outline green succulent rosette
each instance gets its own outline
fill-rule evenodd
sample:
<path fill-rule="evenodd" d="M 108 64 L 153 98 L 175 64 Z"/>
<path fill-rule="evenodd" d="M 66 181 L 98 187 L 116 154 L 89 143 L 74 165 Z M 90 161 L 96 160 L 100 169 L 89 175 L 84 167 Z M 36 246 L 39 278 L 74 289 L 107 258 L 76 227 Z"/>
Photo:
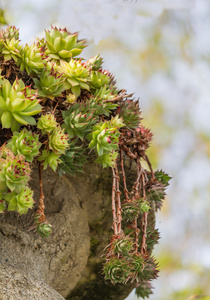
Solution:
<path fill-rule="evenodd" d="M 91 140 L 90 145 L 89 143 L 89 148 L 93 149 L 94 148 L 96 149 L 99 156 L 103 155 L 105 153 L 114 151 L 119 149 L 118 148 L 119 136 L 120 134 L 118 130 L 118 128 L 115 128 L 110 126 L 110 122 L 106 122 L 102 123 L 102 122 L 93 126 L 92 133 L 88 134 L 88 139 Z"/>
<path fill-rule="evenodd" d="M 103 86 L 99 89 L 97 89 L 93 90 L 93 94 L 100 99 L 107 100 L 111 100 L 118 96 L 118 91 L 116 87 L 111 85 L 105 85 Z M 116 108 L 118 106 L 117 104 Z"/>
<path fill-rule="evenodd" d="M 26 70 L 28 74 L 38 74 L 45 66 L 46 62 L 46 58 L 44 54 L 41 50 L 36 44 L 34 44 L 30 46 L 26 44 L 24 48 L 21 51 L 21 57 L 22 58 L 18 59 L 17 64 L 20 68 L 21 72 L 22 71 Z"/>
<path fill-rule="evenodd" d="M 46 219 L 42 220 L 42 215 L 41 217 L 39 213 L 36 213 L 35 216 L 34 221 L 36 229 L 36 232 L 43 238 L 49 238 L 50 234 L 51 236 L 52 230 L 52 226 Z"/>
<path fill-rule="evenodd" d="M 111 79 L 108 72 L 104 71 L 105 72 L 99 71 L 92 71 L 90 75 L 90 87 L 92 92 L 92 89 L 94 94 L 94 91 L 100 89 L 105 86 L 109 86 L 111 82 Z"/>
<path fill-rule="evenodd" d="M 136 275 L 141 273 L 143 271 L 144 267 L 144 259 L 142 255 L 138 253 L 139 254 L 134 253 L 133 254 L 130 258 L 130 261 L 131 271 L 133 274 L 133 276 L 134 280 Z"/>
<path fill-rule="evenodd" d="M 110 260 L 107 260 L 104 265 L 103 271 L 106 280 L 112 280 L 110 281 L 114 284 L 119 283 L 124 284 L 129 280 L 130 276 L 130 267 L 129 262 L 127 257 L 117 258 L 119 257 L 111 257 Z"/>
<path fill-rule="evenodd" d="M 67 89 L 65 82 L 64 84 L 65 79 L 61 77 L 63 76 L 62 75 L 57 73 L 52 67 L 50 70 L 46 69 L 44 69 L 39 77 L 40 78 L 33 78 L 33 80 L 35 84 L 34 88 L 38 90 L 37 92 L 39 96 L 48 98 L 53 99 L 56 97 L 57 97 L 61 96 L 62 92 Z"/>
<path fill-rule="evenodd" d="M 60 157 L 61 162 L 58 167 L 58 171 L 60 176 L 63 174 L 67 173 L 71 175 L 75 175 L 75 173 L 84 171 L 83 170 L 83 167 L 84 165 L 87 161 L 86 157 L 84 154 L 85 149 L 80 146 L 76 146 L 74 142 L 70 142 L 69 145 L 68 150 L 67 150 L 64 155 L 63 153 Z"/>
<path fill-rule="evenodd" d="M 139 101 L 128 100 L 124 100 L 126 101 L 121 102 L 120 106 L 118 107 L 118 111 L 117 111 L 120 117 L 122 117 L 123 121 L 127 127 L 133 129 L 139 126 L 141 119 L 140 114 L 141 116 L 141 112 L 139 106 Z"/>
<path fill-rule="evenodd" d="M 28 210 L 32 208 L 34 204 L 33 196 L 33 192 L 29 187 L 25 187 L 24 189 L 23 187 L 19 193 L 15 192 L 8 193 L 3 197 L 6 201 L 8 204 L 8 211 L 15 211 L 19 213 L 20 214 L 26 214 Z"/>
<path fill-rule="evenodd" d="M 99 71 L 97 70 L 101 69 L 103 63 L 103 59 L 100 56 L 100 54 L 97 55 L 91 58 L 86 62 L 85 61 L 85 66 L 89 69 L 93 71 Z"/>
<path fill-rule="evenodd" d="M 114 167 L 116 163 L 116 160 L 118 156 L 118 152 L 114 151 L 111 152 L 102 154 L 101 156 L 97 157 L 98 158 L 94 161 L 102 165 L 104 169 L 105 168 L 110 167 Z"/>
<path fill-rule="evenodd" d="M 70 62 L 62 61 L 60 61 L 60 66 L 56 69 L 61 73 L 62 73 L 64 78 L 66 79 L 66 83 L 68 84 L 68 89 L 72 89 L 70 91 L 78 97 L 81 93 L 81 89 L 89 90 L 88 77 L 89 79 L 89 72 L 81 63 L 81 62 L 77 60 L 71 59 Z"/>
<path fill-rule="evenodd" d="M 20 45 L 19 44 L 19 40 L 17 40 L 14 36 L 13 38 L 9 38 L 5 40 L 4 39 L 0 39 L 1 49 L 1 55 L 3 55 L 5 61 L 12 59 L 17 63 L 17 62 L 21 57 L 22 46 Z"/>
<path fill-rule="evenodd" d="M 58 166 L 58 164 L 62 161 L 59 158 L 60 155 L 57 154 L 53 151 L 43 150 L 39 158 L 37 159 L 42 163 L 44 171 L 49 165 L 52 168 L 54 172 L 55 172 Z"/>
<path fill-rule="evenodd" d="M 62 29 L 58 29 L 55 27 L 51 27 L 51 30 L 46 30 L 45 32 L 46 46 L 46 54 L 51 58 L 55 60 L 65 60 L 69 61 L 72 58 L 80 54 L 85 47 L 86 47 L 84 44 L 85 40 L 79 41 L 78 40 L 78 34 L 76 33 L 72 34 L 68 32 L 66 28 Z"/>
<path fill-rule="evenodd" d="M 149 203 L 142 198 L 141 198 L 139 199 L 138 199 L 131 201 L 130 200 L 125 202 L 122 204 L 123 214 L 124 218 L 130 221 L 132 221 L 142 213 L 147 212 L 151 209 Z"/>
<path fill-rule="evenodd" d="M 6 159 L 5 160 L 1 159 L 0 166 L 0 189 L 4 191 L 8 189 L 17 193 L 26 185 L 30 178 L 30 174 L 31 170 L 29 164 L 30 163 L 25 162 L 25 158 L 24 157 L 19 155 L 15 156 L 9 153 L 9 148 L 8 155 Z"/>
<path fill-rule="evenodd" d="M 14 26 L 8 26 L 4 29 L 6 30 L 1 30 L 0 33 L 0 40 L 5 40 L 14 38 L 15 40 L 19 40 L 19 29 L 18 29 Z"/>
<path fill-rule="evenodd" d="M 55 152 L 55 153 L 60 155 L 65 153 L 66 150 L 69 146 L 68 142 L 69 138 L 68 134 L 65 134 L 64 132 L 64 128 L 63 130 L 59 127 L 57 127 L 51 134 L 49 137 L 49 148 Z"/>
<path fill-rule="evenodd" d="M 55 118 L 54 114 L 49 113 L 45 115 L 42 115 L 38 120 L 37 124 L 37 128 L 39 128 L 41 130 L 42 134 L 49 134 L 53 131 L 54 131 L 58 124 Z"/>
<path fill-rule="evenodd" d="M 14 132 L 11 140 L 7 143 L 7 147 L 12 150 L 12 151 L 15 155 L 19 154 L 24 156 L 26 161 L 31 162 L 33 161 L 34 157 L 38 156 L 40 147 L 41 147 L 41 143 L 39 141 L 39 136 L 36 134 L 24 128 L 21 132 Z"/>
<path fill-rule="evenodd" d="M 68 134 L 70 139 L 75 137 L 79 137 L 81 140 L 90 132 L 92 127 L 95 123 L 97 119 L 94 116 L 94 110 L 89 110 L 88 112 L 86 108 L 84 108 L 80 107 L 80 104 L 76 103 L 69 110 L 61 112 L 64 119 L 64 124 L 62 124 L 62 126 Z"/>
<path fill-rule="evenodd" d="M 4 79 L 0 79 L 0 121 L 3 128 L 10 128 L 13 132 L 18 130 L 21 125 L 26 125 L 28 124 L 33 125 L 37 124 L 35 120 L 32 116 L 40 113 L 42 108 L 38 100 L 34 91 L 26 87 L 25 86 L 22 80 L 15 80 L 12 86 L 9 81 L 3 78 Z"/>
<path fill-rule="evenodd" d="M 113 250 L 114 254 L 119 255 L 117 256 L 124 255 L 128 255 L 133 249 L 134 242 L 132 238 L 128 236 L 124 236 L 122 237 L 118 237 L 118 238 L 114 240 L 113 245 Z"/>

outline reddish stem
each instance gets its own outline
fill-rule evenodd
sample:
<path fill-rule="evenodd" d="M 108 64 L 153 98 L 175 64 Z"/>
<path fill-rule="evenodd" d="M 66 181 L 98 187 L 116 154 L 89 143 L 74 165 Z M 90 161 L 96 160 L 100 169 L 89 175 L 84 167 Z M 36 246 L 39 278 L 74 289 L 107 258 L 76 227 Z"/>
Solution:
<path fill-rule="evenodd" d="M 148 165 L 151 172 L 152 178 L 154 178 L 154 174 L 151 164 L 147 155 L 145 155 L 145 159 Z"/>
<path fill-rule="evenodd" d="M 139 231 L 140 231 L 137 226 L 137 218 L 136 216 L 134 220 L 135 234 L 135 252 L 138 253 L 138 246 L 139 248 L 138 239 Z"/>
<path fill-rule="evenodd" d="M 120 194 L 119 183 L 120 181 L 119 174 L 117 166 L 117 163 L 115 166 L 116 182 L 116 192 L 117 208 L 117 228 L 118 234 L 121 234 L 121 226 L 122 218 L 121 211 L 122 213 L 121 204 Z"/>
<path fill-rule="evenodd" d="M 123 189 L 125 196 L 126 201 L 130 200 L 129 199 L 128 195 L 128 191 L 126 181 L 124 166 L 123 159 L 123 152 L 121 148 L 120 152 L 120 156 L 121 166 L 122 174 L 124 189 Z"/>
<path fill-rule="evenodd" d="M 147 221 L 148 213 L 146 212 L 143 213 L 142 224 L 142 228 L 143 234 L 142 238 L 141 253 L 142 255 L 146 253 L 147 246 L 146 243 L 147 233 L 146 235 L 147 227 Z M 142 182 L 143 196 L 145 201 L 146 201 L 146 197 L 145 184 L 144 175 L 142 172 Z"/>
<path fill-rule="evenodd" d="M 116 176 L 114 168 L 112 167 L 113 178 L 112 193 L 112 210 L 113 220 L 113 224 L 114 234 L 117 235 L 117 222 L 116 207 L 115 203 L 116 197 Z"/>
<path fill-rule="evenodd" d="M 37 211 L 37 212 L 40 216 L 39 221 L 45 221 L 46 217 L 45 219 L 44 208 L 45 210 L 44 200 L 43 185 L 42 178 L 43 166 L 39 161 L 38 165 L 39 171 L 39 180 L 40 192 L 39 203 L 39 207 Z"/>

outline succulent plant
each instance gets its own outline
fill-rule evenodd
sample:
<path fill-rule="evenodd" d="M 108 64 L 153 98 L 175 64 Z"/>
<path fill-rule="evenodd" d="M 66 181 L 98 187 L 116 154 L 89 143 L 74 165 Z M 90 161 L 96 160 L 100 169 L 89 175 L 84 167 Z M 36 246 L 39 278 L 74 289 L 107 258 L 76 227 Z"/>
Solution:
<path fill-rule="evenodd" d="M 98 155 L 100 156 L 109 152 L 113 151 L 118 150 L 118 146 L 119 136 L 120 135 L 119 131 L 115 128 L 110 126 L 110 122 L 106 122 L 102 123 L 102 122 L 93 126 L 92 133 L 89 134 L 88 139 L 91 140 L 89 147 L 90 149 L 96 148 Z"/>
<path fill-rule="evenodd" d="M 55 172 L 57 168 L 59 163 L 61 162 L 59 158 L 59 155 L 57 154 L 53 151 L 43 150 L 39 158 L 37 159 L 42 162 L 43 167 L 44 171 L 49 165 L 53 170 Z"/>
<path fill-rule="evenodd" d="M 134 273 L 133 276 L 134 280 L 136 275 L 141 273 L 143 271 L 144 267 L 144 260 L 143 256 L 138 253 L 139 254 L 134 253 L 130 258 L 131 272 Z"/>
<path fill-rule="evenodd" d="M 49 70 L 47 69 L 43 69 L 41 74 L 40 74 L 39 78 L 33 78 L 33 80 L 35 84 L 34 88 L 37 89 L 37 92 L 39 96 L 48 98 L 53 99 L 60 96 L 65 89 L 66 91 L 66 86 L 64 83 L 65 80 L 63 79 L 61 74 L 58 74 L 53 68 Z"/>
<path fill-rule="evenodd" d="M 71 93 L 67 93 L 66 98 L 66 103 L 72 104 L 76 102 L 77 98 L 77 96 L 76 95 Z"/>
<path fill-rule="evenodd" d="M 1 191 L 7 191 L 8 189 L 13 192 L 14 191 L 18 193 L 19 193 L 22 188 L 26 185 L 30 178 L 30 174 L 31 170 L 29 164 L 30 163 L 25 162 L 25 161 L 24 157 L 19 155 L 15 156 L 12 154 L 8 148 L 8 155 L 6 159 L 1 159 L 0 172 L 0 187 Z"/>
<path fill-rule="evenodd" d="M 49 139 L 49 148 L 55 152 L 55 153 L 60 155 L 65 153 L 66 150 L 69 146 L 68 142 L 69 138 L 68 134 L 65 134 L 64 132 L 64 128 L 63 130 L 59 127 L 58 127 L 50 134 Z"/>
<path fill-rule="evenodd" d="M 151 281 L 152 279 L 156 279 L 158 276 L 159 271 L 158 264 L 155 258 L 151 256 L 151 257 L 146 258 L 144 261 L 144 267 L 142 271 L 138 273 L 137 279 L 140 281 L 142 280 L 143 282 L 147 281 Z"/>
<path fill-rule="evenodd" d="M 84 149 L 80 146 L 75 146 L 74 142 L 70 142 L 72 143 L 69 143 L 69 149 L 64 153 L 66 154 L 61 155 L 60 158 L 61 161 L 58 167 L 59 176 L 60 175 L 67 173 L 71 175 L 73 175 L 78 172 L 82 172 L 82 169 L 84 165 L 87 161 L 86 157 L 84 154 Z"/>
<path fill-rule="evenodd" d="M 139 101 L 128 100 L 128 99 L 122 102 L 121 103 L 117 110 L 117 114 L 118 113 L 121 118 L 122 116 L 123 121 L 126 125 L 128 127 L 132 129 L 133 129 L 139 126 L 141 120 L 140 115 L 141 114 L 139 106 Z"/>
<path fill-rule="evenodd" d="M 118 283 L 122 283 L 125 284 L 128 280 L 130 276 L 130 268 L 129 263 L 126 257 L 121 258 L 115 257 L 113 257 L 109 260 L 108 260 L 105 262 L 103 272 L 105 276 L 105 279 L 109 279 L 114 284 Z"/>
<path fill-rule="evenodd" d="M 51 27 L 51 30 L 46 30 L 45 32 L 46 46 L 46 54 L 50 57 L 55 60 L 60 60 L 60 59 L 69 61 L 72 58 L 80 54 L 85 47 L 84 42 L 86 41 L 78 41 L 78 34 L 76 33 L 72 34 L 68 32 L 66 28 L 62 29 L 59 29 L 55 27 Z"/>
<path fill-rule="evenodd" d="M 20 125 L 28 125 L 26 124 L 35 125 L 36 123 L 35 119 L 31 116 L 38 114 L 42 108 L 39 101 L 33 91 L 26 87 L 22 81 L 23 80 L 15 80 L 12 86 L 9 81 L 4 78 L 0 80 L 0 120 L 3 128 L 11 128 L 12 131 L 15 131 L 19 129 Z"/>
<path fill-rule="evenodd" d="M 113 151 L 111 152 L 102 154 L 102 155 L 98 157 L 95 161 L 96 162 L 102 165 L 104 167 L 102 168 L 110 167 L 114 167 L 116 163 L 116 160 L 118 156 L 118 152 L 117 151 Z"/>
<path fill-rule="evenodd" d="M 97 70 L 101 69 L 102 63 L 103 65 L 103 60 L 100 56 L 100 54 L 97 55 L 91 58 L 87 61 L 84 64 L 85 67 L 93 71 L 99 71 Z"/>
<path fill-rule="evenodd" d="M 89 90 L 88 79 L 89 75 L 89 71 L 82 65 L 80 61 L 72 59 L 71 58 L 70 62 L 62 61 L 60 61 L 60 66 L 56 69 L 61 73 L 62 73 L 64 78 L 66 79 L 66 83 L 68 84 L 68 89 L 72 89 L 70 91 L 78 97 L 81 93 L 81 89 Z"/>
<path fill-rule="evenodd" d="M 61 112 L 64 119 L 64 123 L 62 126 L 68 134 L 70 139 L 76 136 L 80 138 L 82 140 L 85 136 L 86 134 L 90 132 L 93 125 L 96 121 L 96 118 L 94 118 L 94 111 L 88 111 L 90 112 L 83 111 L 83 107 L 80 106 L 80 104 L 76 103 L 69 110 Z"/>
<path fill-rule="evenodd" d="M 161 170 L 155 172 L 155 176 L 153 179 L 150 174 L 149 177 L 150 181 L 148 181 L 146 188 L 148 201 L 149 200 L 152 201 L 154 201 L 155 205 L 156 211 L 162 207 L 163 200 L 165 199 L 165 191 L 169 183 L 169 181 L 171 178 L 170 176 Z"/>
<path fill-rule="evenodd" d="M 118 237 L 118 238 L 114 240 L 113 245 L 113 250 L 114 254 L 119 255 L 117 256 L 124 255 L 129 255 L 129 254 L 133 249 L 134 242 L 132 238 L 128 236 L 121 236 L 123 237 Z"/>
<path fill-rule="evenodd" d="M 21 53 L 22 49 L 21 45 L 19 45 L 19 40 L 17 40 L 14 36 L 13 38 L 9 38 L 5 40 L 4 39 L 0 39 L 1 49 L 1 55 L 3 55 L 5 61 L 12 59 L 17 63 L 18 59 L 22 58 L 21 57 Z"/>
<path fill-rule="evenodd" d="M 14 26 L 8 26 L 3 30 L 1 30 L 0 35 L 0 40 L 5 40 L 15 38 L 13 39 L 19 40 L 19 29 L 18 29 Z"/>
<path fill-rule="evenodd" d="M 105 86 L 109 86 L 110 82 L 111 84 L 111 79 L 108 72 L 104 71 L 105 72 L 99 71 L 92 71 L 90 77 L 90 88 L 93 89 L 93 94 L 95 89 L 100 89 Z"/>
<path fill-rule="evenodd" d="M 48 238 L 52 232 L 52 225 L 45 219 L 42 218 L 44 217 L 40 215 L 38 211 L 35 215 L 34 222 L 35 220 L 34 224 L 35 222 L 36 232 L 43 238 Z"/>
<path fill-rule="evenodd" d="M 27 43 L 24 48 L 21 51 L 21 56 L 19 60 L 18 58 L 17 64 L 20 68 L 21 71 L 26 70 L 28 74 L 36 74 L 40 72 L 45 67 L 46 59 L 40 48 L 38 48 L 36 44 L 31 45 L 33 46 L 28 46 Z"/>
<path fill-rule="evenodd" d="M 41 130 L 42 134 L 49 134 L 53 131 L 54 131 L 58 124 L 55 118 L 54 114 L 50 113 L 43 115 L 38 119 L 37 125 L 37 129 L 38 128 Z"/>
<path fill-rule="evenodd" d="M 125 126 L 125 124 L 123 122 L 122 118 L 120 118 L 117 114 L 115 117 L 111 117 L 110 123 L 111 127 L 117 128 L 121 128 Z"/>
<path fill-rule="evenodd" d="M 24 128 L 21 132 L 14 132 L 11 140 L 7 143 L 7 147 L 10 148 L 15 155 L 19 154 L 20 155 L 22 154 L 25 158 L 26 161 L 32 162 L 35 156 L 36 157 L 39 153 L 39 148 L 41 147 L 41 143 L 39 141 L 39 136 L 36 134 Z"/>
<path fill-rule="evenodd" d="M 118 94 L 118 91 L 116 87 L 111 85 L 105 85 L 103 86 L 99 89 L 94 90 L 92 91 L 95 96 L 96 97 L 97 97 L 104 100 L 111 100 L 115 98 Z"/>
<path fill-rule="evenodd" d="M 8 193 L 2 197 L 5 199 L 8 204 L 8 211 L 16 211 L 21 214 L 26 214 L 29 208 L 32 208 L 34 203 L 33 196 L 33 191 L 28 187 L 23 187 L 19 193 L 14 192 Z"/>

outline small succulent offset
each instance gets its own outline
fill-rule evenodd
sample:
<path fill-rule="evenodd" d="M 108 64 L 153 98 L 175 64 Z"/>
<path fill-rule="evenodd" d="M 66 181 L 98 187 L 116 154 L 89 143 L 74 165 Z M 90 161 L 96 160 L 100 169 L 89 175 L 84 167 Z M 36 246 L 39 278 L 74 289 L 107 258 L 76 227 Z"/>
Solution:
<path fill-rule="evenodd" d="M 7 144 L 8 148 L 10 148 L 15 155 L 19 154 L 24 156 L 26 161 L 31 162 L 33 161 L 34 157 L 38 156 L 39 154 L 39 150 L 41 146 L 41 144 L 39 141 L 39 136 L 33 132 L 29 131 L 25 128 L 20 132 L 14 132 L 11 140 L 9 140 Z"/>
<path fill-rule="evenodd" d="M 68 142 L 69 138 L 68 134 L 65 134 L 64 132 L 64 128 L 63 130 L 59 127 L 58 127 L 50 134 L 49 139 L 49 148 L 55 152 L 55 153 L 60 155 L 65 153 L 65 152 L 69 146 Z"/>
<path fill-rule="evenodd" d="M 57 154 L 53 151 L 43 150 L 41 154 L 38 159 L 41 163 L 42 163 L 44 171 L 49 165 L 53 170 L 55 172 L 58 166 L 58 164 L 62 161 L 59 158 L 60 154 Z"/>
<path fill-rule="evenodd" d="M 58 124 L 55 118 L 54 114 L 50 113 L 43 115 L 38 119 L 37 128 L 39 128 L 44 136 L 44 134 L 49 134 L 53 131 L 54 131 Z"/>
<path fill-rule="evenodd" d="M 41 111 L 42 107 L 39 103 L 39 99 L 36 98 L 36 95 L 33 90 L 26 88 L 22 80 L 18 80 L 16 79 L 12 86 L 8 80 L 4 78 L 0 80 L 0 121 L 3 128 L 11 128 L 12 131 L 15 131 L 19 129 L 20 125 L 28 125 L 26 124 L 35 125 L 36 123 L 35 119 L 31 116 L 38 114 Z"/>
<path fill-rule="evenodd" d="M 52 232 L 52 225 L 46 220 L 45 219 L 43 220 L 41 215 L 40 215 L 38 211 L 35 215 L 34 222 L 36 226 L 36 231 L 40 236 L 44 238 L 44 237 L 48 238 Z"/>
<path fill-rule="evenodd" d="M 97 55 L 91 58 L 86 62 L 83 65 L 87 68 L 93 71 L 99 71 L 97 70 L 101 69 L 103 63 L 103 59 L 100 56 L 100 54 Z"/>
<path fill-rule="evenodd" d="M 86 47 L 84 44 L 85 40 L 79 41 L 78 40 L 78 35 L 77 33 L 71 34 L 66 28 L 62 29 L 58 29 L 58 28 L 52 26 L 50 30 L 46 30 L 45 32 L 46 46 L 46 53 L 51 59 L 56 60 L 60 60 L 60 59 L 68 61 L 72 58 L 80 54 L 85 47 Z"/>

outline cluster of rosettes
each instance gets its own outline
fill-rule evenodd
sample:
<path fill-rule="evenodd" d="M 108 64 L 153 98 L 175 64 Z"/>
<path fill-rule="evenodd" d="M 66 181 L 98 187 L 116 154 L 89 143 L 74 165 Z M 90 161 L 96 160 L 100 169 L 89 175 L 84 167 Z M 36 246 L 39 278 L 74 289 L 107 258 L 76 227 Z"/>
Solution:
<path fill-rule="evenodd" d="M 20 44 L 18 29 L 11 26 L 0 32 L 0 132 L 0 196 L 0 213 L 6 210 L 13 211 L 23 214 L 33 207 L 33 194 L 28 185 L 31 169 L 34 163 L 39 165 L 40 189 L 39 208 L 35 214 L 35 229 L 43 237 L 48 237 L 52 231 L 52 227 L 46 219 L 44 213 L 44 197 L 42 187 L 42 173 L 48 166 L 61 175 L 65 173 L 73 174 L 81 170 L 86 161 L 85 150 L 95 151 L 96 161 L 104 167 L 111 167 L 113 176 L 112 199 L 113 225 L 114 233 L 107 254 L 107 258 L 104 268 L 105 279 L 109 279 L 114 283 L 123 283 L 137 279 L 141 284 L 141 293 L 145 294 L 151 290 L 148 282 L 156 277 L 157 267 L 155 262 L 147 251 L 152 248 L 158 236 L 153 227 L 148 232 L 147 223 L 147 213 L 154 203 L 156 210 L 160 208 L 165 195 L 165 189 L 168 183 L 169 176 L 161 171 L 153 173 L 146 151 L 152 138 L 152 133 L 141 124 L 139 102 L 132 99 L 132 95 L 127 95 L 126 90 L 119 90 L 113 77 L 110 72 L 102 69 L 103 59 L 98 55 L 86 61 L 81 58 L 77 58 L 85 47 L 85 40 L 78 40 L 78 34 L 69 32 L 66 28 L 60 29 L 53 27 L 45 32 L 45 37 L 37 40 L 30 46 Z M 136 161 L 137 179 L 130 193 L 127 188 L 123 161 L 125 157 L 131 161 Z M 141 165 L 141 159 L 147 162 L 150 171 L 145 170 Z M 127 223 L 127 232 L 122 230 L 121 221 Z M 121 205 L 120 194 L 125 198 Z M 120 174 L 118 171 L 119 163 L 121 167 Z M 141 223 L 141 229 L 137 227 Z"/>
<path fill-rule="evenodd" d="M 7 207 L 8 211 L 16 211 L 22 214 L 26 213 L 30 207 L 31 209 L 34 203 L 33 198 L 33 193 L 28 186 L 28 182 L 30 179 L 30 173 L 31 171 L 29 163 L 25 161 L 24 155 L 14 155 L 10 149 L 4 146 L 0 148 L 0 192 L 1 198 L 0 203 L 0 213 L 4 211 Z"/>

